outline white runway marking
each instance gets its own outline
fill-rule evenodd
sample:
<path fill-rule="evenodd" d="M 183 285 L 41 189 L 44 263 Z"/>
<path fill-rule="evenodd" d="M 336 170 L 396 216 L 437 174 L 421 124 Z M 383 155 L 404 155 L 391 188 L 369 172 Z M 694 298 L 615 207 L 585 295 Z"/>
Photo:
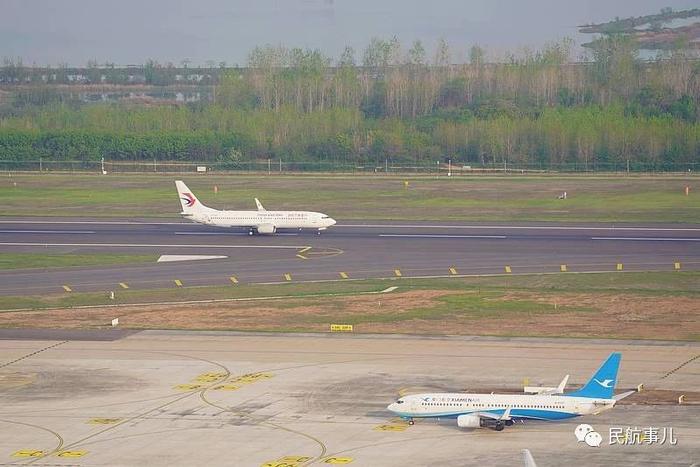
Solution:
<path fill-rule="evenodd" d="M 253 249 L 257 248 L 262 249 L 292 249 L 296 250 L 306 247 L 304 246 L 276 245 L 202 245 L 174 244 L 132 244 L 110 243 L 57 243 L 35 242 L 1 242 L 0 246 L 62 246 L 85 247 L 153 247 L 190 248 L 248 248 Z"/>
<path fill-rule="evenodd" d="M 95 234 L 95 231 L 71 231 L 49 230 L 0 230 L 0 233 L 16 233 L 39 234 Z"/>
<path fill-rule="evenodd" d="M 665 241 L 688 242 L 700 242 L 700 238 L 677 238 L 669 237 L 665 238 L 659 237 L 592 237 L 591 240 L 603 240 L 626 241 Z"/>
<path fill-rule="evenodd" d="M 168 262 L 187 261 L 200 260 L 223 259 L 228 258 L 227 256 L 217 255 L 162 255 L 157 259 L 157 263 Z"/>
<path fill-rule="evenodd" d="M 580 230 L 584 231 L 589 230 L 633 231 L 647 231 L 651 232 L 656 231 L 700 232 L 700 228 L 691 228 L 635 227 L 631 226 L 627 227 L 617 227 L 613 225 L 607 226 L 533 226 L 511 225 L 412 225 L 386 224 L 338 224 L 333 228 L 434 228 L 447 229 L 451 228 L 456 229 L 502 229 L 535 230 L 556 230 L 575 231 Z"/>
<path fill-rule="evenodd" d="M 483 239 L 506 239 L 506 236 L 492 235 L 453 235 L 427 234 L 379 234 L 378 237 L 391 237 L 414 238 L 460 238 Z"/>

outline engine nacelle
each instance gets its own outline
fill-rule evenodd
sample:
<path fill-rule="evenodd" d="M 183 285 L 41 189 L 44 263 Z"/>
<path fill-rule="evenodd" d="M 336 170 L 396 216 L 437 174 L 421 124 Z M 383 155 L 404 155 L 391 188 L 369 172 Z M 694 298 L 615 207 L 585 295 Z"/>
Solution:
<path fill-rule="evenodd" d="M 477 415 L 465 414 L 466 415 L 461 415 L 457 417 L 457 423 L 458 427 L 463 428 L 478 428 L 482 426 L 481 418 Z"/>
<path fill-rule="evenodd" d="M 258 226 L 256 230 L 260 234 L 274 234 L 276 230 L 275 226 L 271 224 L 263 224 Z"/>

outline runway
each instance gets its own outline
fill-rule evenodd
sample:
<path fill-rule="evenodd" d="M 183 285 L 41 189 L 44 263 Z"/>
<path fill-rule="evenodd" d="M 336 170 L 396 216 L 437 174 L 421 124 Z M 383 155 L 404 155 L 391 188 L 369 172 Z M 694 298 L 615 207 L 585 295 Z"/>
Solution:
<path fill-rule="evenodd" d="M 185 286 L 204 285 L 231 285 L 232 275 L 238 283 L 255 283 L 465 275 L 480 274 L 607 271 L 700 270 L 700 225 L 537 224 L 478 224 L 354 221 L 342 222 L 323 233 L 288 231 L 272 236 L 249 236 L 246 231 L 222 229 L 167 219 L 3 218 L 0 222 L 0 252 L 95 253 L 132 253 L 166 255 L 216 255 L 227 257 L 214 260 L 41 270 L 0 270 L 0 295 L 62 292 L 64 284 L 76 291 L 112 291 L 122 283 L 132 288 L 174 287 L 175 279 Z"/>

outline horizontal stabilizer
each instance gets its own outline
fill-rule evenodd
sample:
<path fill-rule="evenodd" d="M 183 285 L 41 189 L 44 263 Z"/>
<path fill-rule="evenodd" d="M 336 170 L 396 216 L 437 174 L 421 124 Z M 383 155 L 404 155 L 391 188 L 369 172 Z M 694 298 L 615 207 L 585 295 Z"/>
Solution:
<path fill-rule="evenodd" d="M 635 390 L 630 390 L 632 391 L 627 391 L 613 396 L 613 398 L 615 401 L 619 401 L 639 391 Z"/>

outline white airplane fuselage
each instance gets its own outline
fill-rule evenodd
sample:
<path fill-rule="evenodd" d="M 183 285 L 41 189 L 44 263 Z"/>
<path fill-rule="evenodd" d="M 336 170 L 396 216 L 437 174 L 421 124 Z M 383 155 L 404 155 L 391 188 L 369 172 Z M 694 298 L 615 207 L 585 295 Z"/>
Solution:
<path fill-rule="evenodd" d="M 461 415 L 486 412 L 496 415 L 503 414 L 510 407 L 510 418 L 517 419 L 558 420 L 597 413 L 613 408 L 616 401 L 612 399 L 595 399 L 583 397 L 576 397 L 552 395 L 443 393 L 409 395 L 403 397 L 386 407 L 392 412 L 404 418 L 455 418 Z"/>
<path fill-rule="evenodd" d="M 198 223 L 219 227 L 228 228 L 238 227 L 245 228 L 255 228 L 270 225 L 277 229 L 313 229 L 324 230 L 335 224 L 335 220 L 322 213 L 309 211 L 229 211 L 212 209 L 196 213 L 187 214 L 183 213 L 184 217 Z"/>

